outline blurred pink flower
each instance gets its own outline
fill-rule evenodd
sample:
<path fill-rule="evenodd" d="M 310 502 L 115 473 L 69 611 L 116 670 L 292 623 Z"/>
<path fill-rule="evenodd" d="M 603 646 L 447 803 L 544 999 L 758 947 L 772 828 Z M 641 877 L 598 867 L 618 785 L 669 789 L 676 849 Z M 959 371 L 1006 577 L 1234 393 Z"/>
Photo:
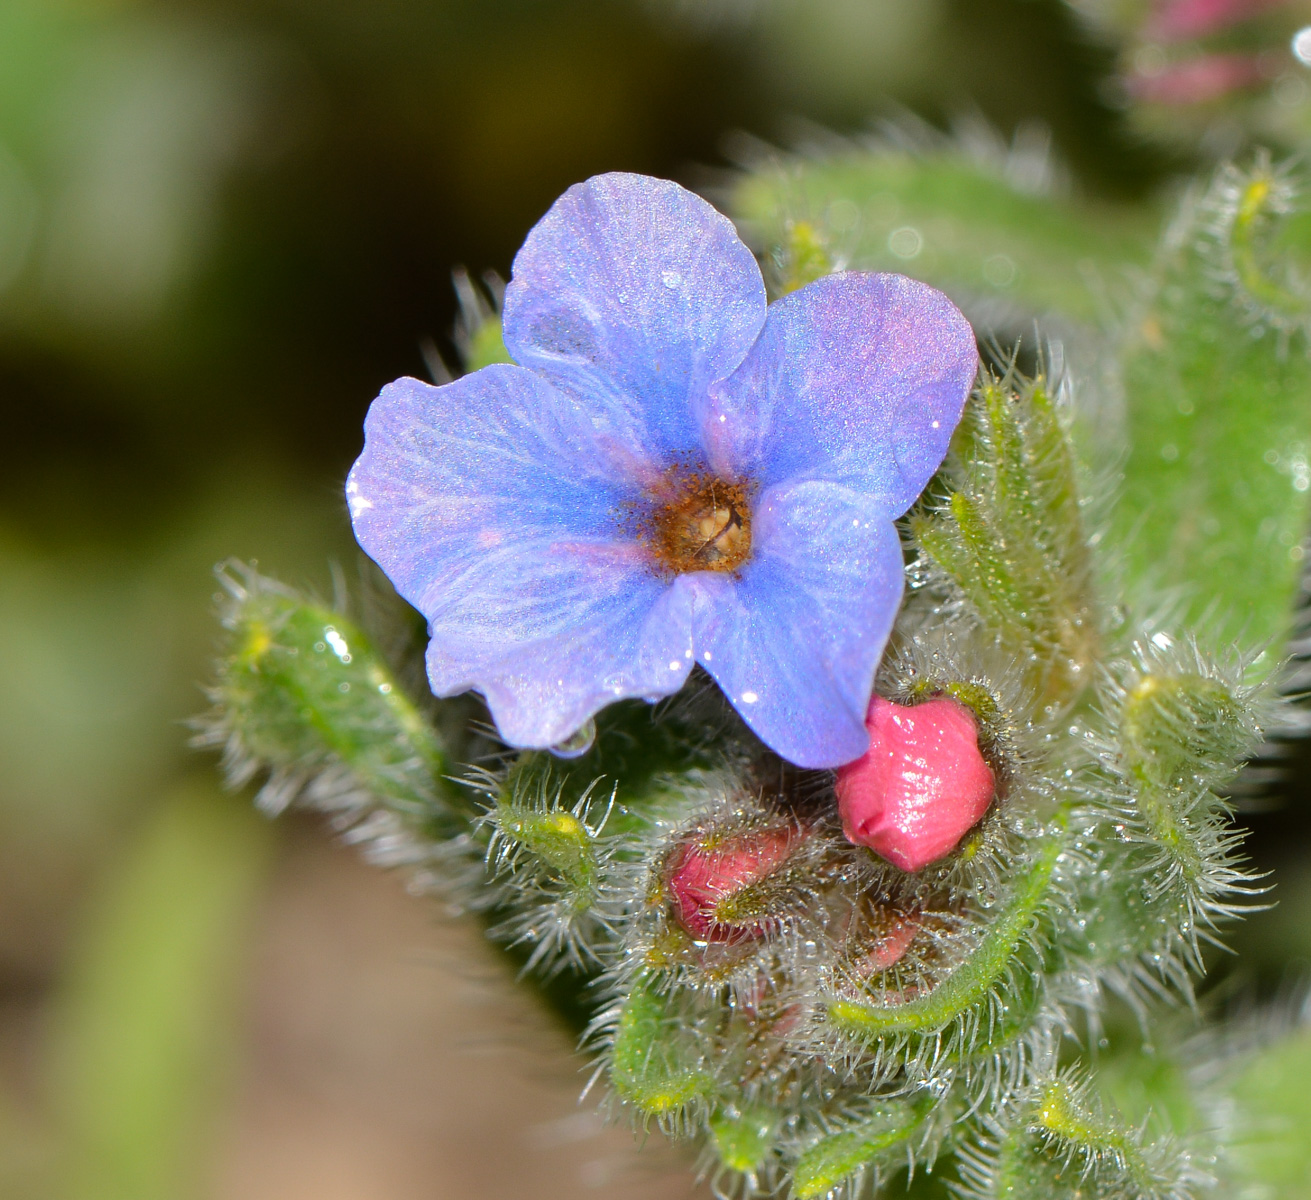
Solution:
<path fill-rule="evenodd" d="M 1145 31 L 1147 38 L 1163 41 L 1177 41 L 1202 37 L 1253 18 L 1265 11 L 1283 4 L 1286 0 L 1164 0 L 1148 22 Z"/>
<path fill-rule="evenodd" d="M 1212 54 L 1201 56 L 1171 65 L 1156 73 L 1131 75 L 1126 82 L 1130 94 L 1137 100 L 1171 106 L 1183 106 L 1211 101 L 1235 91 L 1263 84 L 1272 74 L 1270 56 L 1254 54 Z"/>
<path fill-rule="evenodd" d="M 983 817 L 995 795 L 995 777 L 979 751 L 975 720 L 969 710 L 952 700 L 940 698 L 907 708 L 875 695 L 865 722 L 870 735 L 870 749 L 862 758 L 839 769 L 836 787 L 844 833 L 851 842 L 868 847 L 903 870 L 914 872 L 952 852 L 967 831 Z"/>

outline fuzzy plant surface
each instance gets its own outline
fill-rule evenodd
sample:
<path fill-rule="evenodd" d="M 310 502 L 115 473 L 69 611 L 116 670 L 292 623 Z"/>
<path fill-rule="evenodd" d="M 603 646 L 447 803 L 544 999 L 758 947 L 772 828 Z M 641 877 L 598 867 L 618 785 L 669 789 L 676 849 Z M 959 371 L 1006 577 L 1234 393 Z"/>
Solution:
<path fill-rule="evenodd" d="M 768 309 L 727 222 L 656 183 L 609 176 L 572 190 L 528 238 L 500 311 L 463 278 L 470 375 L 435 389 L 406 380 L 383 393 L 347 494 L 361 542 L 428 622 L 427 680 L 379 623 L 315 600 L 237 563 L 224 566 L 226 648 L 198 740 L 221 749 L 233 784 L 259 779 L 263 808 L 317 807 L 348 842 L 472 913 L 579 1028 L 593 1097 L 616 1117 L 690 1143 L 698 1171 L 720 1196 L 955 1196 L 963 1200 L 1297 1198 L 1311 1189 L 1308 1031 L 1297 1018 L 1206 1019 L 1192 1002 L 1211 947 L 1264 886 L 1245 871 L 1228 795 L 1244 763 L 1286 722 L 1279 690 L 1308 521 L 1311 402 L 1303 276 L 1311 229 L 1297 174 L 1262 159 L 1225 169 L 1189 192 L 1153 244 L 1151 214 L 1102 211 L 1051 192 L 1044 173 L 955 144 L 882 144 L 755 164 L 733 199 L 775 299 Z M 701 221 L 695 254 L 673 239 L 650 278 L 610 274 L 617 304 L 550 308 L 551 292 L 601 270 L 615 212 L 634 198 L 644 237 L 668 240 L 680 221 Z M 642 562 L 598 601 L 600 567 L 566 573 L 556 555 L 603 557 L 591 519 L 599 461 L 633 473 L 656 499 L 615 519 Z M 683 323 L 699 340 L 660 350 L 658 376 L 637 370 L 716 237 L 712 296 Z M 646 388 L 657 410 L 644 443 L 593 397 L 599 376 Z M 999 346 L 1020 312 L 1063 337 L 1024 371 Z M 845 441 L 816 435 L 834 377 L 880 411 L 876 429 L 835 408 Z M 945 296 L 883 273 L 907 270 L 957 300 L 988 353 L 976 376 Z M 898 334 L 898 303 L 935 331 L 930 348 Z M 663 474 L 631 468 L 637 443 L 669 453 Z M 730 434 L 688 441 L 687 410 Z M 586 215 L 588 260 L 569 239 L 573 212 Z M 844 564 L 841 585 L 816 582 L 819 560 Z M 903 396 L 935 417 L 912 435 Z M 710 401 L 687 401 L 680 373 L 700 379 Z M 852 362 L 892 364 L 891 375 L 853 376 Z M 542 551 L 529 572 L 510 552 L 528 542 Z M 615 343 L 597 340 L 600 318 L 621 324 Z M 798 579 L 810 599 L 784 601 Z"/>

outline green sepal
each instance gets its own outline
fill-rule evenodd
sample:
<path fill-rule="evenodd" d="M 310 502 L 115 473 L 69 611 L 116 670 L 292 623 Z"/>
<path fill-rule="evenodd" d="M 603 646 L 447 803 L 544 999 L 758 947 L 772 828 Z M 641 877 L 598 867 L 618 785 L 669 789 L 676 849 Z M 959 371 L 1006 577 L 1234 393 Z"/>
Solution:
<path fill-rule="evenodd" d="M 1103 954 L 1129 941 L 1186 987 L 1180 966 L 1169 957 L 1171 946 L 1183 950 L 1190 966 L 1200 967 L 1199 936 L 1210 938 L 1212 929 L 1240 908 L 1243 895 L 1256 892 L 1255 879 L 1236 854 L 1243 835 L 1232 826 L 1223 787 L 1260 742 L 1259 690 L 1244 683 L 1241 661 L 1223 670 L 1194 645 L 1180 646 L 1159 634 L 1157 640 L 1136 647 L 1136 661 L 1124 681 L 1116 732 L 1116 757 L 1107 764 L 1122 780 L 1128 796 L 1114 807 L 1112 819 L 1124 843 L 1107 847 L 1104 866 L 1139 885 L 1086 899 L 1084 906 L 1091 914 L 1089 934 L 1109 920 L 1120 927 L 1102 947 Z"/>
<path fill-rule="evenodd" d="M 558 807 L 536 809 L 499 802 L 491 813 L 496 828 L 501 836 L 532 856 L 567 887 L 575 909 L 584 910 L 595 901 L 600 872 L 595 836 L 578 814 Z"/>
<path fill-rule="evenodd" d="M 1120 722 L 1121 747 L 1126 771 L 1132 783 L 1137 809 L 1151 837 L 1165 850 L 1172 868 L 1170 878 L 1178 878 L 1191 893 L 1205 886 L 1211 841 L 1198 836 L 1222 802 L 1206 790 L 1217 782 L 1217 776 L 1232 774 L 1243 753 L 1254 748 L 1258 733 L 1249 708 L 1221 681 L 1190 673 L 1171 675 L 1156 673 L 1142 675 L 1126 695 Z"/>
<path fill-rule="evenodd" d="M 775 1145 L 782 1115 L 775 1109 L 760 1104 L 739 1108 L 720 1107 L 710 1118 L 709 1125 L 716 1153 L 725 1167 L 743 1174 L 752 1174 L 758 1171 L 768 1158 Z"/>
<path fill-rule="evenodd" d="M 1159 671 L 1141 674 L 1126 693 L 1119 724 L 1120 742 L 1126 770 L 1140 792 L 1156 795 L 1208 787 L 1232 774 L 1235 764 L 1251 751 L 1259 734 L 1251 705 L 1222 680 L 1191 672 L 1169 673 Z"/>
<path fill-rule="evenodd" d="M 784 230 L 782 243 L 778 249 L 778 262 L 780 278 L 778 289 L 779 295 L 786 295 L 833 271 L 834 266 L 820 233 L 810 221 L 790 221 Z"/>
<path fill-rule="evenodd" d="M 465 354 L 465 365 L 469 373 L 493 364 L 512 364 L 513 360 L 505 346 L 501 317 L 497 314 L 486 319 L 470 334 Z"/>
<path fill-rule="evenodd" d="M 539 798 L 549 793 L 555 807 L 570 810 L 588 794 L 614 795 L 615 809 L 609 828 L 618 835 L 640 832 L 652 815 L 680 798 L 688 782 L 717 769 L 734 750 L 723 727 L 722 705 L 715 697 L 705 702 L 680 699 L 658 707 L 633 699 L 610 705 L 595 716 L 596 736 L 591 748 L 579 757 L 565 760 L 543 751 L 526 751 L 514 757 L 498 790 L 501 801 L 522 806 L 527 798 Z"/>
<path fill-rule="evenodd" d="M 976 1190 L 992 1200 L 1081 1200 L 1088 1196 L 1104 1200 L 1184 1200 L 1197 1194 L 1195 1189 L 1208 1178 L 1196 1169 L 1187 1151 L 1167 1134 L 1151 1142 L 1104 1105 L 1090 1082 L 1067 1072 L 1037 1087 L 997 1144 L 995 1156 L 980 1174 L 987 1176 L 987 1185 Z"/>
<path fill-rule="evenodd" d="M 610 1054 L 610 1079 L 617 1094 L 645 1115 L 667 1118 L 708 1099 L 714 1092 L 714 1081 L 686 1033 L 686 1027 L 670 1009 L 665 999 L 647 986 L 639 985 L 627 997 L 620 1013 Z"/>
<path fill-rule="evenodd" d="M 872 1104 L 868 1113 L 848 1127 L 821 1137 L 801 1153 L 793 1168 L 792 1195 L 798 1200 L 813 1200 L 825 1196 L 856 1173 L 877 1163 L 886 1152 L 906 1141 L 925 1120 L 930 1107 L 926 1102 L 915 1103 L 893 1099 Z"/>

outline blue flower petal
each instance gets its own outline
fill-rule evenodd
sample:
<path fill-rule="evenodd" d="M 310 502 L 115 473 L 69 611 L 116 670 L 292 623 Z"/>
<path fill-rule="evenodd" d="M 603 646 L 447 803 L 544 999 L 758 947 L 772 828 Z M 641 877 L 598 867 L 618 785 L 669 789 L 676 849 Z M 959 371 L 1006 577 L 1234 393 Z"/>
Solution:
<path fill-rule="evenodd" d="M 696 629 L 697 656 L 750 726 L 769 747 L 793 763 L 808 768 L 833 767 L 860 757 L 869 746 L 864 720 L 877 665 L 896 616 L 903 588 L 903 561 L 895 528 L 880 504 L 843 487 L 815 480 L 779 485 L 761 495 L 753 516 L 753 557 L 738 577 L 694 575 L 697 592 Z"/>
<path fill-rule="evenodd" d="M 504 740 L 519 746 L 548 746 L 564 740 L 605 704 L 630 695 L 655 698 L 678 690 L 692 666 L 690 591 L 656 576 L 639 544 L 622 530 L 623 508 L 642 464 L 591 422 L 589 412 L 534 373 L 515 366 L 492 366 L 438 389 L 407 378 L 386 387 L 366 419 L 366 445 L 347 482 L 347 497 L 357 538 L 405 597 L 428 618 L 431 637 L 426 663 L 434 692 L 441 697 L 474 688 L 483 692 Z"/>
<path fill-rule="evenodd" d="M 697 451 L 708 385 L 732 372 L 741 362 L 765 322 L 766 294 L 758 266 L 728 220 L 702 199 L 672 182 L 615 172 L 595 177 L 566 191 L 529 234 L 514 262 L 503 311 L 505 344 L 516 362 L 542 373 L 561 388 L 589 401 L 595 417 L 648 456 L 668 461 Z"/>
<path fill-rule="evenodd" d="M 710 464 L 718 471 L 770 484 L 796 478 L 823 478 L 879 498 L 886 515 L 897 516 L 915 500 L 941 463 L 978 369 L 977 349 L 970 325 L 948 298 L 936 289 L 899 275 L 853 272 L 824 277 L 772 304 L 764 330 L 736 374 L 714 388 L 704 436 Z"/>

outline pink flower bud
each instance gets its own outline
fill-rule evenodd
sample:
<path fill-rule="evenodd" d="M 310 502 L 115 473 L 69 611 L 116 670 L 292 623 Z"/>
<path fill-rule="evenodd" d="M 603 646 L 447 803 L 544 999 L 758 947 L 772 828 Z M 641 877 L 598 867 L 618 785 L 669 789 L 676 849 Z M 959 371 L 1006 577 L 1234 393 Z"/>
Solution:
<path fill-rule="evenodd" d="M 865 718 L 871 745 L 864 757 L 838 769 L 836 789 L 845 836 L 853 843 L 866 846 L 905 871 L 914 872 L 949 853 L 984 815 L 996 794 L 994 775 L 979 751 L 976 723 L 970 710 L 950 699 L 940 698 L 907 708 L 875 695 Z"/>
<path fill-rule="evenodd" d="M 751 910 L 752 906 L 733 903 L 746 899 L 743 891 L 765 879 L 788 859 L 803 835 L 801 830 L 790 826 L 724 836 L 718 835 L 691 840 L 677 849 L 671 858 L 668 871 L 668 889 L 676 919 L 691 936 L 699 941 L 726 942 L 758 938 L 767 932 L 770 922 L 769 914 Z"/>

